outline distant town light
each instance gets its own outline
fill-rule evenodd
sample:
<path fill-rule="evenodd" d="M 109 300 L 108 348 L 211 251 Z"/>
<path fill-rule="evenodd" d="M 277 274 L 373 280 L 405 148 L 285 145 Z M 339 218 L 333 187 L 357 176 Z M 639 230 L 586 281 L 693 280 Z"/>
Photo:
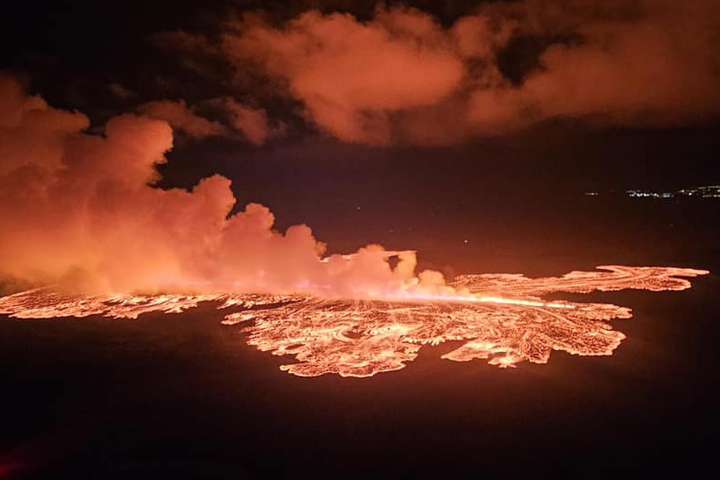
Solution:
<path fill-rule="evenodd" d="M 628 197 L 635 198 L 652 198 L 671 199 L 677 197 L 713 198 L 720 198 L 720 185 L 711 185 L 709 186 L 703 186 L 692 188 L 685 188 L 672 192 L 657 192 L 645 190 L 640 190 L 636 189 L 626 190 L 625 193 Z M 585 195 L 590 195 L 595 192 L 586 192 Z"/>

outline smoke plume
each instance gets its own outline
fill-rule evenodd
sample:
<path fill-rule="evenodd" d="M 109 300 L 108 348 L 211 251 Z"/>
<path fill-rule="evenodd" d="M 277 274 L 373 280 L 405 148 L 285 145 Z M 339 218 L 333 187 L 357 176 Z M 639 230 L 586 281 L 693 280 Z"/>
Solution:
<path fill-rule="evenodd" d="M 10 77 L 0 77 L 0 230 L 0 280 L 39 284 L 54 284 L 85 292 L 214 292 L 307 293 L 326 296 L 358 297 L 396 295 L 411 291 L 443 292 L 449 290 L 438 272 L 424 272 L 416 277 L 414 252 L 388 252 L 378 245 L 367 246 L 352 255 L 324 257 L 325 245 L 315 239 L 309 227 L 296 224 L 283 233 L 273 230 L 274 216 L 265 206 L 251 203 L 238 213 L 231 214 L 235 202 L 228 179 L 217 175 L 203 179 L 190 191 L 178 189 L 163 190 L 153 185 L 159 179 L 156 166 L 166 161 L 165 155 L 172 147 L 172 130 L 166 121 L 135 115 L 121 115 L 108 121 L 101 136 L 86 133 L 90 121 L 82 113 L 57 110 L 38 97 L 27 95 L 19 83 Z M 393 255 L 399 260 L 393 269 L 389 262 Z"/>

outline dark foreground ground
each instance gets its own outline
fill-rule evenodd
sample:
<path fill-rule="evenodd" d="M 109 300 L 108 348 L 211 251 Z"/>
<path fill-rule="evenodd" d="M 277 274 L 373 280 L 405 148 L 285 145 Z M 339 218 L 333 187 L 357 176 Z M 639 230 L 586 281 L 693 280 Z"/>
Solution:
<path fill-rule="evenodd" d="M 720 278 L 712 275 L 695 280 L 693 289 L 683 292 L 621 292 L 562 298 L 608 302 L 632 307 L 636 318 L 614 324 L 629 336 L 612 357 L 587 358 L 555 353 L 548 365 L 521 364 L 514 370 L 499 370 L 480 361 L 462 364 L 439 359 L 453 344 L 422 348 L 419 358 L 405 369 L 367 379 L 298 378 L 279 371 L 278 366 L 289 361 L 248 347 L 240 330 L 220 325 L 222 314 L 208 306 L 180 315 L 147 315 L 134 322 L 93 318 L 28 321 L 0 317 L 0 478 L 174 478 L 451 478 L 545 477 L 602 478 L 618 473 L 678 475 L 683 477 L 715 469 L 718 395 L 715 387 L 720 369 L 717 344 L 720 334 Z M 720 272 L 716 203 L 664 204 L 580 199 L 569 219 L 560 206 L 544 213 L 524 210 L 508 220 L 467 214 L 467 230 L 428 225 L 413 234 L 431 266 L 460 272 L 491 271 L 557 274 L 602 263 L 690 266 Z"/>

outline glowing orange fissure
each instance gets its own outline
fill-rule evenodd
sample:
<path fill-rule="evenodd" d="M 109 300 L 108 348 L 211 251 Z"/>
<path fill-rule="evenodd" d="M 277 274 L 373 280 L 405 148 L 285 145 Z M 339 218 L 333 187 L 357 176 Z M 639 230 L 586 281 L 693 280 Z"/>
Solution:
<path fill-rule="evenodd" d="M 608 320 L 631 317 L 630 309 L 610 304 L 543 301 L 540 296 L 555 292 L 582 293 L 631 289 L 658 291 L 688 289 L 691 283 L 682 277 L 705 275 L 708 271 L 682 268 L 604 266 L 593 272 L 572 272 L 560 277 L 530 279 L 520 275 L 497 274 L 463 275 L 451 282 L 447 293 L 435 294 L 401 291 L 364 299 L 346 300 L 304 295 L 239 294 L 78 296 L 61 294 L 50 289 L 36 289 L 0 298 L 0 312 L 18 318 L 84 317 L 94 315 L 118 318 L 134 318 L 149 312 L 178 313 L 197 306 L 199 302 L 216 301 L 219 309 L 233 309 L 221 323 L 230 326 L 243 323 L 251 345 L 274 354 L 294 356 L 298 362 L 281 366 L 282 370 L 298 376 L 313 377 L 330 373 L 348 377 L 366 377 L 403 368 L 415 358 L 422 345 L 435 345 L 448 341 L 465 341 L 463 345 L 441 357 L 452 361 L 467 361 L 480 358 L 502 368 L 513 367 L 520 362 L 547 363 L 553 349 L 579 355 L 610 355 L 626 336 L 612 328 Z"/>

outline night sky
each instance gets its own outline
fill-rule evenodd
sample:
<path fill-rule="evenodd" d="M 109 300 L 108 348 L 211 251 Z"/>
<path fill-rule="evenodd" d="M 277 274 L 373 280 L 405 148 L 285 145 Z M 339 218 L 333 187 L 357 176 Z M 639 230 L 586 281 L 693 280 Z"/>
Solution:
<path fill-rule="evenodd" d="M 206 174 L 219 172 L 233 178 L 239 199 L 272 201 L 272 208 L 281 208 L 285 198 L 295 199 L 298 194 L 283 181 L 288 176 L 302 178 L 307 197 L 326 204 L 335 184 L 342 183 L 342 195 L 333 196 L 331 203 L 360 204 L 367 195 L 366 185 L 404 176 L 395 189 L 379 188 L 371 195 L 380 202 L 401 195 L 416 196 L 430 188 L 467 190 L 481 196 L 491 188 L 512 195 L 528 190 L 540 196 L 575 192 L 634 188 L 669 189 L 720 182 L 716 157 L 720 127 L 717 114 L 653 128 L 629 125 L 599 125 L 577 118 L 549 118 L 520 131 L 496 136 L 474 134 L 453 145 L 431 148 L 392 145 L 375 148 L 356 143 L 344 144 L 303 118 L 301 101 L 263 88 L 262 80 L 233 80 L 233 67 L 221 58 L 198 58 L 162 47 L 156 39 L 159 32 L 183 32 L 217 38 L 223 21 L 243 13 L 260 11 L 273 22 L 280 24 L 312 8 L 325 12 L 346 12 L 366 21 L 373 16 L 375 1 L 326 1 L 278 2 L 229 1 L 207 4 L 189 1 L 159 2 L 128 1 L 111 7 L 97 2 L 21 2 L 3 14 L 2 29 L 9 41 L 2 42 L 1 66 L 23 77 L 32 92 L 40 93 L 53 106 L 87 113 L 96 130 L 111 116 L 133 110 L 147 101 L 183 99 L 191 104 L 215 97 L 231 95 L 267 109 L 271 117 L 287 123 L 287 134 L 258 147 L 220 137 L 191 142 L 176 141 L 169 166 L 163 171 L 167 185 L 189 186 Z M 569 41 L 559 35 L 526 35 L 499 49 L 499 67 L 506 78 L 517 83 L 540 68 L 537 60 L 547 47 Z M 471 1 L 434 2 L 424 1 L 387 4 L 412 5 L 433 16 L 441 25 L 450 26 L 460 17 L 474 13 L 483 2 Z M 111 84 L 122 85 L 130 94 L 126 99 L 112 93 Z M 697 56 L 712 54 L 717 61 L 717 52 L 697 52 Z"/>

